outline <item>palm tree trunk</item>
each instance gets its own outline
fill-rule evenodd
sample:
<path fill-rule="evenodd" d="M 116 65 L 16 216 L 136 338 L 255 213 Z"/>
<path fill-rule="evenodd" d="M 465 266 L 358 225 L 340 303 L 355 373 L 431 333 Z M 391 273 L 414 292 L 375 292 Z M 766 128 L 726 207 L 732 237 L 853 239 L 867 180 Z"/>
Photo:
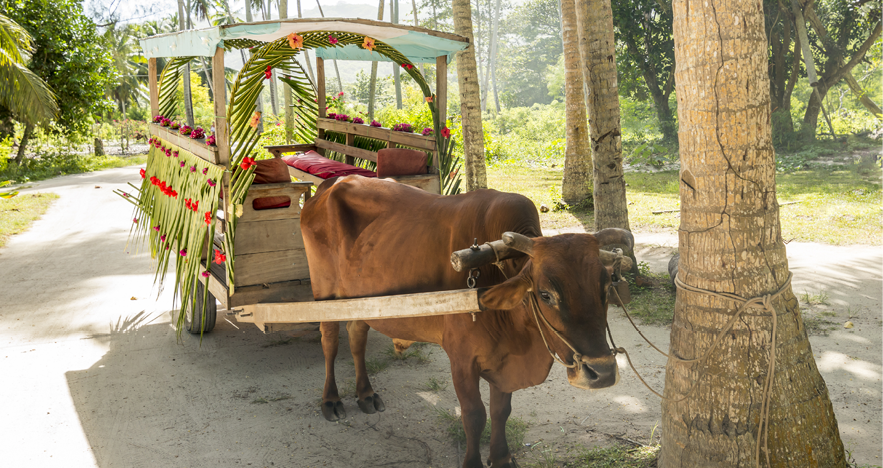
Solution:
<path fill-rule="evenodd" d="M 771 141 L 769 74 L 763 12 L 756 4 L 733 0 L 719 0 L 713 3 L 673 1 L 681 164 L 680 179 L 681 212 L 679 281 L 709 291 L 727 292 L 748 299 L 770 294 L 784 287 L 784 293 L 770 302 L 774 310 L 749 308 L 726 330 L 740 303 L 680 287 L 677 294 L 663 401 L 661 468 L 689 466 L 707 468 L 747 466 L 794 467 L 846 467 L 844 451 L 827 388 L 817 369 L 796 298 L 788 284 L 789 269 L 780 227 L 775 180 L 775 156 Z M 677 360 L 702 357 L 722 331 L 727 334 L 704 363 L 684 363 Z M 768 418 L 763 417 L 765 395 L 769 395 Z"/>
<path fill-rule="evenodd" d="M 591 197 L 592 187 L 591 164 L 592 156 L 589 144 L 583 81 L 581 71 L 575 8 L 575 0 L 560 0 L 562 35 L 565 71 L 565 115 L 566 129 L 565 164 L 562 185 L 562 198 L 569 204 L 574 205 L 584 201 Z"/>
<path fill-rule="evenodd" d="M 457 54 L 457 71 L 461 105 L 462 127 L 465 162 L 466 190 L 471 191 L 487 187 L 487 181 L 480 104 L 480 97 L 471 14 L 471 5 L 469 0 L 453 0 L 452 6 L 454 23 L 454 33 L 469 38 L 469 47 Z"/>
<path fill-rule="evenodd" d="M 481 88 L 481 107 L 483 112 L 487 110 L 487 98 L 489 91 L 489 82 L 491 75 L 495 72 L 498 32 L 499 17 L 501 14 L 501 0 L 496 0 L 494 6 L 492 13 L 492 22 L 490 42 L 488 58 L 488 62 Z"/>
<path fill-rule="evenodd" d="M 393 78 L 396 98 L 396 109 L 402 109 L 402 95 L 400 74 L 399 65 L 392 63 Z M 394 24 L 398 24 L 398 6 L 399 8 L 398 0 L 390 0 L 391 18 L 391 22 Z"/>
<path fill-rule="evenodd" d="M 368 116 L 370 120 L 374 120 L 374 115 L 376 95 L 377 69 L 378 64 L 376 61 L 372 61 L 371 66 L 371 72 L 369 88 Z M 379 0 L 378 13 L 378 22 L 383 20 L 385 0 Z"/>
<path fill-rule="evenodd" d="M 306 68 L 315 91 L 316 83 L 316 79 L 313 71 L 312 64 L 309 53 L 306 49 L 302 52 L 304 55 L 304 59 L 306 63 Z M 297 0 L 297 4 L 298 18 L 302 18 L 301 0 Z"/>
<path fill-rule="evenodd" d="M 336 59 L 333 62 L 339 87 L 339 92 L 343 92 L 343 86 L 339 71 L 339 70 Z M 320 13 L 321 17 L 325 18 L 324 13 L 319 0 L 316 0 Z"/>
<path fill-rule="evenodd" d="M 253 22 L 253 17 L 251 7 L 251 0 L 245 0 L 246 22 L 250 23 Z M 263 99 L 262 92 L 260 92 L 257 97 L 255 107 L 256 112 L 263 114 Z M 264 131 L 263 124 L 263 117 L 259 121 L 257 130 L 260 135 Z"/>
<path fill-rule="evenodd" d="M 613 17 L 610 0 L 575 0 L 583 78 L 589 92 L 585 98 L 590 121 L 589 125 L 594 177 L 593 192 L 595 211 L 595 232 L 607 228 L 619 228 L 629 230 L 628 214 L 622 163 L 621 131 L 613 25 Z"/>
<path fill-rule="evenodd" d="M 278 98 L 276 82 L 277 78 L 276 70 L 271 70 L 271 77 L 269 81 L 270 102 L 274 117 L 278 117 L 279 112 L 278 109 Z M 267 0 L 266 8 L 262 1 L 262 16 L 265 21 L 270 19 L 271 15 L 270 4 L 270 0 Z"/>
<path fill-rule="evenodd" d="M 185 117 L 189 126 L 193 127 L 194 123 L 191 93 L 190 70 L 189 63 L 183 68 L 183 88 L 185 113 Z M 185 30 L 185 18 L 189 18 L 189 15 L 185 17 L 183 0 L 178 0 L 179 20 L 179 30 L 181 31 Z"/>
<path fill-rule="evenodd" d="M 26 123 L 24 132 L 21 141 L 20 140 L 18 151 L 16 155 L 15 161 L 18 165 L 22 165 L 24 161 L 26 150 L 27 145 L 33 134 L 34 124 Z"/>

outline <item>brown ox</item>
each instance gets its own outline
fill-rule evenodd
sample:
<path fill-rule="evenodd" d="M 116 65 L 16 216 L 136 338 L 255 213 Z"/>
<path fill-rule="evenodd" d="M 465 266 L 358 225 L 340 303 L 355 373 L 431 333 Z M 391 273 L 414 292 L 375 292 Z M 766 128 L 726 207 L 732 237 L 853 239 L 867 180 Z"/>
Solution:
<path fill-rule="evenodd" d="M 451 252 L 470 246 L 476 237 L 481 242 L 497 240 L 508 230 L 524 235 L 517 238 L 518 249 L 529 255 L 504 262 L 508 281 L 492 266 L 482 267 L 478 287 L 495 285 L 479 299 L 489 310 L 475 314 L 475 322 L 470 314 L 349 322 L 347 328 L 356 370 L 358 403 L 363 412 L 383 411 L 384 404 L 369 382 L 364 361 L 368 327 L 395 339 L 439 343 L 450 359 L 453 383 L 460 403 L 467 444 L 463 467 L 481 467 L 479 439 L 487 420 L 479 389 L 479 377 L 490 383 L 491 437 L 489 463 L 492 467 L 514 466 L 505 438 L 505 424 L 511 410 L 511 392 L 543 383 L 554 361 L 540 334 L 540 326 L 552 350 L 566 363 L 574 363 L 575 351 L 561 340 L 563 336 L 578 353 L 580 364 L 567 369 L 568 382 L 577 387 L 594 389 L 614 385 L 618 376 L 616 361 L 605 339 L 609 274 L 599 259 L 599 242 L 591 234 L 567 234 L 542 238 L 537 211 L 532 202 L 521 195 L 482 190 L 446 198 L 393 182 L 351 176 L 323 183 L 315 196 L 304 205 L 301 222 L 315 300 L 322 300 L 463 289 L 467 275 L 453 271 L 450 262 Z M 329 421 L 346 417 L 334 377 L 334 361 L 338 348 L 339 322 L 321 323 L 323 353 L 326 359 L 326 379 L 321 410 Z M 538 304 L 540 316 L 536 319 L 529 303 Z"/>

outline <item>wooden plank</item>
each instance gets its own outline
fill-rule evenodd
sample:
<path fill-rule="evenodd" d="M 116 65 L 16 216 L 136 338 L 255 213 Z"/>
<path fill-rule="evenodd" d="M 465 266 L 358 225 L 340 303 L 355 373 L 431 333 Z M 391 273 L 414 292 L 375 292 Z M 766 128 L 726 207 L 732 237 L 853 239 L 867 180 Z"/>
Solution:
<path fill-rule="evenodd" d="M 434 138 L 413 133 L 397 132 L 388 128 L 380 127 L 380 128 L 362 124 L 355 124 L 348 122 L 342 122 L 325 118 L 320 118 L 317 122 L 317 126 L 321 131 L 328 130 L 343 133 L 348 133 L 403 145 L 429 151 L 434 151 L 436 147 Z"/>
<path fill-rule="evenodd" d="M 377 160 L 377 153 L 372 151 L 345 145 L 322 139 L 316 139 L 316 147 L 327 149 L 350 156 L 370 160 L 376 162 Z M 351 166 L 353 164 L 348 162 Z"/>
<path fill-rule="evenodd" d="M 289 166 L 288 170 L 290 175 L 295 178 L 304 181 L 311 182 L 317 186 L 326 180 L 295 168 Z"/>
<path fill-rule="evenodd" d="M 226 165 L 219 164 L 219 156 L 217 147 L 211 147 L 201 142 L 179 134 L 177 131 L 173 131 L 154 123 L 150 123 L 150 133 L 182 149 L 190 152 L 196 156 L 204 160 L 221 167 L 226 170 Z"/>
<path fill-rule="evenodd" d="M 245 305 L 240 315 L 245 316 L 252 315 L 254 323 L 294 323 L 336 321 L 367 320 L 394 318 L 421 317 L 473 312 L 478 312 L 482 310 L 479 299 L 485 289 L 464 289 L 459 290 L 362 298 L 304 302 L 268 303 Z"/>
<path fill-rule="evenodd" d="M 213 72 L 212 77 L 214 93 L 215 133 L 217 156 L 217 163 L 225 167 L 229 165 L 230 154 L 229 139 L 229 130 L 226 117 L 226 84 L 224 58 L 224 49 L 219 47 L 216 50 L 212 60 L 212 68 Z"/>
<path fill-rule="evenodd" d="M 248 286 L 237 288 L 235 293 L 230 299 L 230 308 L 234 308 L 253 304 L 279 302 L 300 302 L 313 301 L 313 296 L 310 282 L 308 278 L 289 281 L 270 283 L 263 285 Z M 247 321 L 252 322 L 253 318 Z"/>
<path fill-rule="evenodd" d="M 221 304 L 222 308 L 227 308 L 229 303 L 228 292 L 228 288 L 224 285 L 220 279 L 211 272 L 209 277 L 207 279 L 201 275 L 197 276 L 198 280 L 205 285 L 208 281 L 208 290 Z"/>
<path fill-rule="evenodd" d="M 241 255 L 237 253 L 235 260 L 235 280 L 234 284 L 237 289 L 242 286 L 255 285 L 305 278 L 309 278 L 309 270 L 304 249 L 292 249 L 294 250 Z"/>
<path fill-rule="evenodd" d="M 438 174 L 419 174 L 421 175 L 400 176 L 386 177 L 400 183 L 418 188 L 430 193 L 440 194 L 440 184 Z"/>
<path fill-rule="evenodd" d="M 316 146 L 313 144 L 295 144 L 291 145 L 273 145 L 264 147 L 267 151 L 274 155 L 274 157 L 279 157 L 284 154 L 291 153 L 299 153 L 308 151 L 315 150 Z"/>
<path fill-rule="evenodd" d="M 239 218 L 244 221 L 279 220 L 299 218 L 300 208 L 300 199 L 302 194 L 309 190 L 312 185 L 312 182 L 287 182 L 289 183 L 266 184 L 252 185 L 249 189 L 248 193 L 242 205 L 242 214 Z M 254 210 L 253 203 L 256 198 L 275 197 L 276 196 L 287 196 L 291 201 L 290 207 L 260 210 Z"/>
<path fill-rule="evenodd" d="M 237 255 L 296 249 L 303 249 L 304 245 L 300 225 L 299 215 L 291 219 L 247 222 L 244 216 L 237 224 L 234 250 Z"/>
<path fill-rule="evenodd" d="M 148 79 L 149 85 L 150 113 L 150 121 L 159 114 L 159 103 L 158 101 L 159 97 L 158 88 L 157 65 L 157 58 L 150 58 L 148 61 Z"/>

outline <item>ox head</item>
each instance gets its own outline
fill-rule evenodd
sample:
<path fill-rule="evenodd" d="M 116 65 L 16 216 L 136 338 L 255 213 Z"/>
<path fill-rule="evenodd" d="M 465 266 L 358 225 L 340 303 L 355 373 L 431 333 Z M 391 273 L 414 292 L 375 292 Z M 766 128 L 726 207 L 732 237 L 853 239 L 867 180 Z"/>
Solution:
<path fill-rule="evenodd" d="M 599 259 L 599 243 L 592 234 L 566 234 L 550 237 L 529 238 L 520 234 L 508 232 L 502 237 L 507 246 L 525 253 L 531 257 L 519 274 L 490 289 L 482 296 L 481 301 L 485 307 L 500 310 L 511 310 L 523 304 L 527 312 L 539 328 L 552 352 L 568 365 L 567 374 L 569 383 L 577 388 L 595 389 L 613 386 L 618 380 L 618 370 L 615 357 L 608 345 L 606 337 L 608 298 L 608 288 L 611 282 L 611 274 Z"/>

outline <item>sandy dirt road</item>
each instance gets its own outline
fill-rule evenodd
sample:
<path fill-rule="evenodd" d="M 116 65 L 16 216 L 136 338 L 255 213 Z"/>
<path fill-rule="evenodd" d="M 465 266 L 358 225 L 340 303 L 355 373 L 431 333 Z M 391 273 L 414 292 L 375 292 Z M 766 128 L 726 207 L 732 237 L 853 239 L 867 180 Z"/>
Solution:
<path fill-rule="evenodd" d="M 28 232 L 13 238 L 0 254 L 0 465 L 14 467 L 216 467 L 239 466 L 344 467 L 456 467 L 462 452 L 446 433 L 435 411 L 458 410 L 445 353 L 435 345 L 423 347 L 427 362 L 395 362 L 372 378 L 376 390 L 385 398 L 387 411 L 373 415 L 360 414 L 352 396 L 344 401 L 350 418 L 338 423 L 327 423 L 317 411 L 324 374 L 322 353 L 313 333 L 294 339 L 282 333 L 266 335 L 251 325 L 239 325 L 220 318 L 215 331 L 202 340 L 186 335 L 177 340 L 171 322 L 172 292 L 156 293 L 149 257 L 126 246 L 131 207 L 110 192 L 138 179 L 137 168 L 123 168 L 44 181 L 23 192 L 52 191 L 61 197 Z M 881 465 L 881 269 L 883 250 L 879 247 L 843 247 L 790 243 L 788 249 L 796 292 L 826 290 L 836 322 L 853 321 L 856 327 L 810 337 L 818 364 L 827 382 L 845 445 L 860 464 Z M 610 444 L 618 437 L 647 442 L 660 414 L 660 403 L 624 366 L 620 385 L 609 390 L 589 392 L 567 386 L 562 366 L 556 366 L 545 384 L 515 393 L 512 414 L 530 425 L 518 455 L 524 463 L 550 455 L 562 460 L 573 446 Z M 662 389 L 665 359 L 644 347 L 619 310 L 611 307 L 611 327 L 619 345 L 627 347 L 653 387 Z M 677 238 L 659 234 L 638 234 L 639 258 L 662 272 Z M 345 389 L 355 377 L 345 338 L 338 359 L 338 381 Z M 372 332 L 367 356 L 383 360 L 391 340 Z M 646 334 L 665 349 L 668 345 L 668 329 L 643 326 Z M 426 388 L 432 377 L 448 385 L 437 393 Z"/>

